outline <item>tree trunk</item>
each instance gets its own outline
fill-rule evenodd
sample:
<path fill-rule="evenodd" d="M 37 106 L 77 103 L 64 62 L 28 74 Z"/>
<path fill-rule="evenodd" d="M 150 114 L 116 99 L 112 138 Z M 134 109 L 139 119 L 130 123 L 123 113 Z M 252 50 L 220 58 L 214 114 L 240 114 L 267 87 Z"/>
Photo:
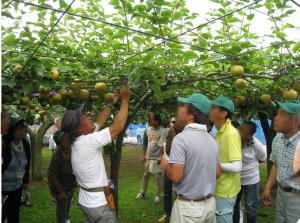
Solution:
<path fill-rule="evenodd" d="M 141 99 L 136 105 L 131 113 L 128 117 L 127 121 L 122 131 L 117 137 L 115 146 L 115 150 L 110 152 L 111 166 L 110 179 L 113 180 L 116 190 L 115 188 L 114 196 L 117 215 L 119 211 L 119 207 L 118 190 L 119 188 L 118 181 L 120 164 L 121 160 L 122 150 L 123 140 L 125 133 L 126 130 L 132 120 L 134 116 L 144 103 L 151 94 L 153 92 L 149 91 L 141 98 Z"/>
<path fill-rule="evenodd" d="M 43 138 L 44 136 L 49 127 L 54 123 L 50 120 L 46 120 L 40 127 L 37 131 L 38 132 L 33 132 L 33 131 L 29 129 L 28 132 L 30 136 L 31 144 L 31 156 L 32 154 L 31 173 L 32 179 L 35 180 L 39 181 L 43 179 L 42 170 L 43 156 L 42 158 Z"/>
<path fill-rule="evenodd" d="M 119 134 L 116 140 L 115 147 L 114 146 L 115 150 L 114 151 L 112 150 L 110 151 L 111 167 L 110 178 L 114 183 L 115 186 L 114 197 L 116 208 L 117 215 L 118 215 L 119 207 L 118 191 L 119 187 L 118 176 L 119 178 L 119 172 L 121 159 L 122 151 L 123 140 L 125 131 L 123 131 L 123 132 Z"/>
<path fill-rule="evenodd" d="M 271 170 L 272 163 L 269 159 L 272 149 L 272 144 L 273 140 L 276 135 L 276 133 L 273 129 L 273 121 L 271 125 L 271 127 L 268 122 L 268 118 L 266 114 L 267 113 L 262 112 L 258 112 L 258 116 L 260 120 L 261 125 L 266 139 L 267 153 L 267 172 L 269 177 L 270 168 Z"/>

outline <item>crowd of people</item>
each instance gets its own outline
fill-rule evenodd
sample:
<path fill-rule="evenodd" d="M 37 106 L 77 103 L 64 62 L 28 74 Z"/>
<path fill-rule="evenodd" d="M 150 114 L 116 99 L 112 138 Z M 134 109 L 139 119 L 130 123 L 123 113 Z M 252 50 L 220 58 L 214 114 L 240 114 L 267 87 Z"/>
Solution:
<path fill-rule="evenodd" d="M 154 200 L 157 204 L 163 197 L 164 214 L 157 222 L 186 223 L 223 223 L 240 223 L 241 213 L 241 203 L 244 207 L 246 223 L 257 222 L 257 211 L 260 200 L 263 205 L 272 205 L 272 190 L 277 183 L 276 208 L 276 223 L 296 223 L 300 218 L 300 104 L 297 100 L 278 104 L 278 109 L 273 124 L 277 134 L 273 142 L 270 158 L 272 166 L 268 180 L 261 195 L 259 195 L 260 181 L 259 165 L 267 159 L 266 149 L 255 136 L 257 125 L 251 121 L 236 123 L 230 122 L 235 110 L 233 102 L 228 97 L 220 96 L 211 101 L 204 95 L 195 93 L 186 98 L 178 97 L 179 106 L 176 117 L 171 118 L 168 128 L 162 127 L 162 120 L 158 114 L 150 113 L 148 117 L 149 127 L 144 131 L 143 152 L 144 171 L 140 190 L 135 199 L 142 199 L 146 196 L 150 176 L 155 174 L 157 187 Z M 106 172 L 103 157 L 99 148 L 109 144 L 123 131 L 127 120 L 131 90 L 127 87 L 123 87 L 97 116 L 95 122 L 85 114 L 85 103 L 76 110 L 67 110 L 62 117 L 55 119 L 56 130 L 51 139 L 53 150 L 48 169 L 48 178 L 49 190 L 56 203 L 56 222 L 61 223 L 70 223 L 69 212 L 75 189 L 79 187 L 78 203 L 82 211 L 85 223 L 117 223 L 116 213 L 113 195 Z M 27 127 L 24 120 L 15 116 L 10 116 L 6 110 L 2 107 L 1 118 L 2 150 L 2 222 L 18 223 L 22 191 L 28 187 L 31 150 L 27 137 Z M 111 125 L 104 128 L 106 122 L 120 97 L 121 101 L 120 108 Z M 212 132 L 213 125 L 216 130 L 216 135 Z M 172 199 L 173 193 L 177 198 Z"/>

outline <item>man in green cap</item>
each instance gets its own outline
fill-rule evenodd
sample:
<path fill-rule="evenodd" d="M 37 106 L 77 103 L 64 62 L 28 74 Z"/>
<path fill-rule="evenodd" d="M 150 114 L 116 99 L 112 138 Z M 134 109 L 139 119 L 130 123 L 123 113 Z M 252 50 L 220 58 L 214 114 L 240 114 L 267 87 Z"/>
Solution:
<path fill-rule="evenodd" d="M 273 141 L 272 148 L 272 152 L 270 156 L 270 159 L 273 163 L 268 180 L 261 197 L 263 204 L 267 206 L 271 205 L 271 191 L 277 180 L 278 183 L 276 202 L 276 223 L 297 222 L 300 218 L 300 185 L 295 179 L 291 177 L 294 174 L 293 169 L 293 161 L 297 145 L 300 141 L 299 120 L 300 105 L 298 101 L 289 101 L 291 102 L 278 103 L 279 109 L 278 107 L 277 113 L 274 119 L 274 130 L 278 132 Z"/>
<path fill-rule="evenodd" d="M 219 145 L 220 153 L 220 160 L 222 173 L 220 177 L 217 181 L 217 184 L 215 192 L 216 206 L 216 218 L 218 223 L 231 223 L 233 219 L 233 212 L 237 194 L 238 194 L 241 188 L 240 175 L 242 167 L 242 161 L 241 147 L 242 149 L 240 134 L 232 124 L 230 118 L 234 112 L 234 105 L 231 100 L 224 96 L 219 96 L 214 100 L 212 102 L 212 108 L 210 112 L 210 119 L 215 125 L 218 131 L 216 135 L 216 140 Z"/>
<path fill-rule="evenodd" d="M 170 222 L 174 223 L 211 222 L 215 222 L 215 200 L 213 196 L 216 183 L 216 177 L 220 175 L 218 147 L 217 143 L 207 131 L 207 125 L 209 122 L 208 116 L 211 106 L 210 102 L 206 96 L 196 93 L 187 98 L 178 98 L 179 102 L 184 104 L 178 109 L 177 116 L 177 120 L 185 124 L 185 129 L 174 137 L 171 150 L 170 157 L 163 156 L 161 163 L 161 167 L 165 170 L 167 175 L 173 183 L 173 191 L 177 194 L 177 198 L 173 206 L 171 218 Z"/>

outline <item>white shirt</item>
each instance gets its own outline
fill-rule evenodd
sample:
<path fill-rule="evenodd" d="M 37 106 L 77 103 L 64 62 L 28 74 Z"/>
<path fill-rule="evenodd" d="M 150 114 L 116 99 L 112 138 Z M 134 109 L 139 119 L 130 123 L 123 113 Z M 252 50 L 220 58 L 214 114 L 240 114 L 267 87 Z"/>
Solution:
<path fill-rule="evenodd" d="M 86 135 L 78 136 L 72 146 L 72 153 L 71 157 L 73 172 L 76 177 L 78 184 L 83 187 L 89 189 L 107 186 L 108 182 L 103 157 L 101 152 L 100 147 L 111 143 L 111 136 L 108 127 L 106 129 Z M 102 206 L 107 204 L 104 192 L 88 192 L 80 188 L 79 197 L 79 204 L 85 207 L 92 208 Z"/>
<path fill-rule="evenodd" d="M 49 149 L 54 150 L 55 150 L 57 146 L 53 138 L 53 135 L 51 135 L 49 139 L 49 147 L 48 145 Z"/>
<path fill-rule="evenodd" d="M 241 180 L 241 184 L 244 185 L 249 185 L 258 183 L 260 181 L 259 170 L 259 161 L 264 161 L 267 157 L 266 147 L 263 146 L 258 139 L 254 137 L 253 140 L 253 144 L 247 144 L 243 145 L 242 152 L 242 165 Z"/>

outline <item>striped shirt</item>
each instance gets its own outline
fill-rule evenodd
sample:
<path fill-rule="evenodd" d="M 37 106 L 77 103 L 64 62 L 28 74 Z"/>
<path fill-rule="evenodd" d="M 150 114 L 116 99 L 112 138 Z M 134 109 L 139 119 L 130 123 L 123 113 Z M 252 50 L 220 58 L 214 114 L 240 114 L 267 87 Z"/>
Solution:
<path fill-rule="evenodd" d="M 77 185 L 75 176 L 72 169 L 71 160 L 66 160 L 63 156 L 60 150 L 56 149 L 52 155 L 52 156 L 49 163 L 48 172 L 48 176 L 56 176 L 64 188 L 65 191 L 69 191 L 73 190 L 76 186 Z M 51 192 L 55 194 L 58 193 L 51 183 L 49 181 L 49 187 Z"/>
<path fill-rule="evenodd" d="M 293 162 L 296 149 L 298 142 L 300 142 L 300 130 L 299 132 L 290 138 L 289 139 L 285 139 L 283 134 L 281 133 L 277 134 L 273 141 L 272 146 L 272 152 L 269 159 L 277 165 L 277 181 L 282 184 L 287 185 L 295 189 L 299 189 L 300 191 L 300 184 L 295 181 L 297 180 L 292 179 L 288 179 L 294 174 L 293 167 Z"/>

